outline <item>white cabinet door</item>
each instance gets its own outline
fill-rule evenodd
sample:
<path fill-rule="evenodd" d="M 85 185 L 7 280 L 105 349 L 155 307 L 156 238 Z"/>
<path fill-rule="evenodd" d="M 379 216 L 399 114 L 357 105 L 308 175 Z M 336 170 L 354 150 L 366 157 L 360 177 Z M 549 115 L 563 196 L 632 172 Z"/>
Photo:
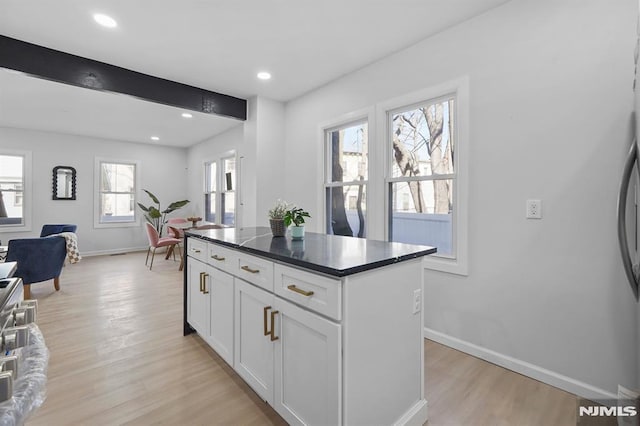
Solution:
<path fill-rule="evenodd" d="M 257 392 L 259 396 L 273 406 L 273 363 L 274 343 L 270 339 L 272 305 L 274 297 L 269 293 L 241 280 L 235 278 L 235 321 L 234 368 L 239 375 Z"/>
<path fill-rule="evenodd" d="M 290 425 L 341 425 L 342 382 L 341 377 L 341 329 L 340 325 L 296 306 L 279 298 L 275 298 L 275 308 L 278 312 L 275 327 L 277 338 L 275 349 L 275 362 L 274 375 L 275 379 L 274 408 Z"/>
<path fill-rule="evenodd" d="M 234 305 L 234 281 L 232 276 L 215 268 L 208 267 L 205 275 L 204 284 L 204 290 L 209 292 L 210 300 L 210 333 L 207 340 L 211 346 L 228 364 L 233 365 Z"/>
<path fill-rule="evenodd" d="M 188 308 L 187 319 L 190 325 L 205 339 L 209 336 L 209 325 L 210 297 L 203 289 L 204 279 L 207 272 L 207 265 L 195 259 L 190 257 L 187 262 L 188 272 Z"/>

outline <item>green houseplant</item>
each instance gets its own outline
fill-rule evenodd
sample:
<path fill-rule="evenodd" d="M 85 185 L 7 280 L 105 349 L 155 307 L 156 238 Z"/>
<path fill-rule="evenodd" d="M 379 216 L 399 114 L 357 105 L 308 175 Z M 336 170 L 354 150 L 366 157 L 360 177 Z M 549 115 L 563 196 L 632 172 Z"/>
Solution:
<path fill-rule="evenodd" d="M 158 232 L 158 234 L 161 238 L 164 224 L 167 222 L 166 219 L 167 214 L 183 207 L 191 201 L 187 200 L 184 200 L 173 202 L 165 209 L 161 210 L 159 199 L 154 194 L 147 190 L 143 189 L 148 195 L 156 206 L 150 205 L 149 207 L 145 206 L 140 203 L 137 203 L 141 210 L 145 211 L 145 217 L 148 222 L 153 225 Z"/>
<path fill-rule="evenodd" d="M 303 209 L 294 206 L 286 211 L 284 218 L 284 222 L 285 226 L 293 225 L 291 230 L 292 234 L 292 239 L 300 239 L 304 238 L 304 228 L 305 218 L 309 218 L 311 217 L 309 213 Z"/>
<path fill-rule="evenodd" d="M 275 204 L 273 208 L 268 211 L 269 217 L 272 233 L 274 237 L 283 237 L 285 234 L 287 226 L 285 226 L 284 219 L 286 213 L 289 207 L 288 202 L 278 199 Z"/>

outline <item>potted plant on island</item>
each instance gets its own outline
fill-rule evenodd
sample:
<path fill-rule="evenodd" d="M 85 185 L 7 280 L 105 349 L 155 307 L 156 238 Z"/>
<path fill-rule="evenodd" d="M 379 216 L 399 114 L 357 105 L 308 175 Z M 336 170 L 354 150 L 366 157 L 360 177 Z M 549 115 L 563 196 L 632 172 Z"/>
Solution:
<path fill-rule="evenodd" d="M 274 237 L 282 237 L 285 235 L 287 226 L 285 226 L 284 217 L 287 212 L 289 207 L 288 203 L 282 200 L 278 199 L 274 207 L 269 210 L 269 216 L 272 233 Z"/>
<path fill-rule="evenodd" d="M 287 210 L 284 216 L 284 223 L 287 227 L 293 223 L 291 230 L 292 239 L 297 240 L 303 239 L 305 231 L 304 228 L 305 218 L 311 218 L 310 214 L 302 209 L 295 206 L 288 210 Z"/>

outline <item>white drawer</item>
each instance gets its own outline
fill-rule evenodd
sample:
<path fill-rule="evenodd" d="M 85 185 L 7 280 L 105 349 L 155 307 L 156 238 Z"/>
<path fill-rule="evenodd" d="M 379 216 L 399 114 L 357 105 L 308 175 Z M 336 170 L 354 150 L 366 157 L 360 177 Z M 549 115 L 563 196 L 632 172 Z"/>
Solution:
<path fill-rule="evenodd" d="M 208 243 L 208 250 L 206 262 L 211 265 L 226 272 L 234 273 L 235 264 L 235 260 L 237 256 L 233 251 L 218 244 Z"/>
<path fill-rule="evenodd" d="M 234 261 L 236 267 L 230 273 L 246 281 L 250 282 L 271 292 L 273 292 L 273 275 L 274 267 L 273 262 L 254 256 L 245 254 L 237 253 L 236 258 Z"/>
<path fill-rule="evenodd" d="M 281 297 L 287 299 L 316 312 L 337 320 L 341 320 L 341 281 L 292 268 L 278 264 L 275 264 L 275 293 Z"/>
<path fill-rule="evenodd" d="M 186 254 L 191 257 L 199 260 L 207 264 L 207 247 L 208 243 L 204 241 L 189 237 L 187 240 L 187 249 Z"/>

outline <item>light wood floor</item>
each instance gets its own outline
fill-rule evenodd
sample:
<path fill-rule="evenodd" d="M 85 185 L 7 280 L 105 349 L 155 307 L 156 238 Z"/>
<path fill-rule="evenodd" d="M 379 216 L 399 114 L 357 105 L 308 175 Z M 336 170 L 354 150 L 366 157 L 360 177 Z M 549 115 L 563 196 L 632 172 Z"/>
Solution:
<path fill-rule="evenodd" d="M 39 324 L 51 353 L 48 377 L 46 401 L 28 421 L 27 425 L 100 425 L 104 424 L 232 425 L 284 424 L 283 420 L 267 405 L 196 335 L 182 337 L 182 273 L 178 271 L 178 263 L 157 256 L 152 272 L 144 267 L 144 252 L 124 255 L 84 258 L 80 263 L 64 267 L 59 293 L 54 291 L 52 282 L 32 285 L 32 297 L 39 301 Z M 425 341 L 426 359 L 426 388 L 430 419 L 427 425 L 576 425 L 576 400 L 575 396 L 430 341 Z"/>

